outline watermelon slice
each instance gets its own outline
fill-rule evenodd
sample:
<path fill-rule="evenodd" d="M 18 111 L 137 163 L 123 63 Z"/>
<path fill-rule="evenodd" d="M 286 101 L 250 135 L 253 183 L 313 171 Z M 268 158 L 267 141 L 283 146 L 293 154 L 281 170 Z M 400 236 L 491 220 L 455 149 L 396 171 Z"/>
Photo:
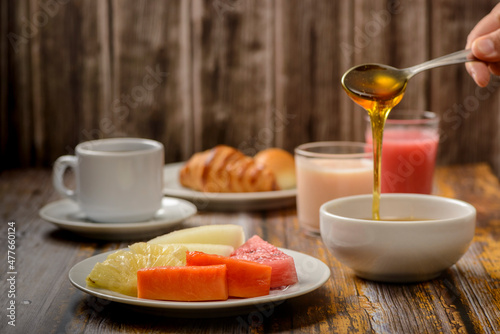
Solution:
<path fill-rule="evenodd" d="M 277 288 L 294 284 L 298 282 L 297 274 L 294 261 L 291 256 L 287 255 L 271 244 L 265 241 L 258 236 L 254 235 L 232 253 L 229 257 L 251 261 L 267 265 L 272 267 L 270 288 Z"/>

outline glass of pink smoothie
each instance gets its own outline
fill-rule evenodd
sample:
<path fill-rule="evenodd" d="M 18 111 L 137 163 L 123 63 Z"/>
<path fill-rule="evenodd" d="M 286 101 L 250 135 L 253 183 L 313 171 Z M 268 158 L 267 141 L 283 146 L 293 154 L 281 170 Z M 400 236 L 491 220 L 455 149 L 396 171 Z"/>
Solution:
<path fill-rule="evenodd" d="M 414 193 L 431 194 L 433 189 L 433 179 L 439 139 L 439 118 L 435 113 L 424 111 L 414 111 L 392 110 L 385 124 L 382 144 L 381 193 Z M 366 140 L 371 146 L 372 140 L 371 129 L 367 120 Z"/>
<path fill-rule="evenodd" d="M 355 142 L 314 142 L 298 146 L 295 150 L 295 156 L 297 187 L 297 209 L 299 224 L 305 230 L 314 234 L 319 234 L 319 210 L 322 204 L 333 199 L 346 196 L 362 194 L 371 194 L 373 190 L 373 157 L 370 146 L 365 143 Z"/>

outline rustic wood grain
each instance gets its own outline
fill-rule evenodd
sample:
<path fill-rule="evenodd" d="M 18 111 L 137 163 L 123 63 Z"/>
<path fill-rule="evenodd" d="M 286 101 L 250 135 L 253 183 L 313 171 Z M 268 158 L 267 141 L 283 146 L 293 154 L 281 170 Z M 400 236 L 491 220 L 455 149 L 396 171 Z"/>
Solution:
<path fill-rule="evenodd" d="M 91 88 L 84 85 L 84 80 L 83 74 L 85 70 L 93 71 L 84 62 L 92 60 L 83 56 L 86 40 L 83 39 L 84 29 L 83 31 L 84 18 L 81 14 L 81 3 L 75 2 L 67 2 L 66 4 L 58 6 L 57 13 L 48 16 L 47 24 L 39 28 L 39 32 L 31 39 L 38 44 L 38 49 L 32 52 L 30 59 L 33 65 L 39 65 L 32 69 L 33 77 L 33 103 L 37 105 L 35 109 L 37 122 L 36 131 L 37 137 L 43 137 L 42 142 L 37 143 L 38 152 L 44 152 L 41 159 L 43 165 L 49 165 L 60 155 L 71 153 L 73 148 L 81 139 L 85 119 L 97 122 L 96 112 L 100 110 L 93 110 L 91 115 L 85 115 L 83 110 L 89 111 L 82 102 L 82 88 Z M 45 13 L 38 4 L 31 6 L 28 18 L 32 19 L 36 15 Z M 86 94 L 99 94 L 98 90 L 92 89 Z M 92 43 L 92 38 L 87 42 Z M 71 91 L 66 89 L 72 87 Z"/>
<path fill-rule="evenodd" d="M 432 3 L 424 0 L 417 1 L 388 1 L 385 5 L 384 11 L 376 13 L 381 17 L 379 21 L 384 23 L 383 18 L 387 16 L 387 29 L 388 41 L 385 52 L 389 51 L 389 59 L 387 63 L 398 68 L 404 68 L 421 63 L 431 58 L 431 54 L 429 46 L 432 35 L 430 24 L 429 11 Z M 429 110 L 428 93 L 428 88 L 429 72 L 424 72 L 412 78 L 408 86 L 403 99 L 395 109 L 406 109 Z"/>
<path fill-rule="evenodd" d="M 115 135 L 154 138 L 164 143 L 168 162 L 185 159 L 187 150 L 192 151 L 192 142 L 188 139 L 193 137 L 192 128 L 189 123 L 192 119 L 189 88 L 191 81 L 189 64 L 190 58 L 190 49 L 186 46 L 189 36 L 189 28 L 185 23 L 189 18 L 189 4 L 179 1 L 159 2 L 113 1 L 111 6 L 113 20 L 111 30 L 113 76 L 112 111 L 112 119 L 118 131 Z"/>
<path fill-rule="evenodd" d="M 5 158 L 7 150 L 7 138 L 8 120 L 7 116 L 8 104 L 8 89 L 4 88 L 3 87 L 8 87 L 9 77 L 10 72 L 9 69 L 9 60 L 8 56 L 9 42 L 7 38 L 2 38 L 0 41 L 0 87 L 2 87 L 0 90 L 0 156 Z M 8 36 L 9 3 L 5 1 L 0 3 L 0 36 Z M 0 164 L 0 170 L 7 166 L 2 158 Z"/>
<path fill-rule="evenodd" d="M 348 109 L 343 108 L 344 97 L 340 83 L 343 71 L 342 66 L 351 60 L 341 52 L 346 32 L 344 25 L 350 19 L 344 13 L 349 10 L 347 2 L 296 1 L 282 1 L 276 8 L 278 20 L 276 22 L 276 84 L 277 112 L 284 127 L 284 131 L 279 132 L 279 144 L 289 150 L 303 143 L 311 141 L 340 140 L 353 140 L 356 135 L 352 125 L 353 116 L 350 105 Z M 350 64 L 343 67 L 348 68 Z"/>
<path fill-rule="evenodd" d="M 430 71 L 431 76 L 429 97 L 431 102 L 430 107 L 442 116 L 441 126 L 442 132 L 441 146 L 439 152 L 439 161 L 444 164 L 457 163 L 465 163 L 475 161 L 495 161 L 492 157 L 499 154 L 495 153 L 488 158 L 489 153 L 497 145 L 493 139 L 498 137 L 498 112 L 499 108 L 498 91 L 500 84 L 499 80 L 493 80 L 488 88 L 479 89 L 473 82 L 462 65 L 455 65 L 441 68 Z M 494 1 L 479 1 L 469 8 L 468 3 L 459 3 L 452 1 L 440 1 L 431 10 L 431 26 L 433 36 L 447 36 L 439 38 L 431 38 L 431 57 L 437 57 L 460 49 L 465 44 L 467 35 L 474 25 L 484 16 L 484 12 L 488 10 L 498 2 Z"/>
<path fill-rule="evenodd" d="M 60 230 L 38 217 L 38 211 L 42 206 L 59 198 L 52 187 L 50 169 L 16 169 L 0 172 L 0 219 L 5 229 L 7 221 L 16 221 L 17 309 L 16 332 L 30 332 L 35 322 L 38 331 L 46 333 L 93 333 L 108 332 L 195 333 L 206 332 L 217 333 L 240 332 L 265 333 L 269 332 L 292 333 L 455 333 L 474 332 L 495 333 L 500 331 L 500 184 L 488 164 L 472 164 L 461 166 L 439 167 L 436 172 L 436 192 L 440 195 L 467 201 L 476 207 L 478 214 L 476 234 L 470 249 L 460 261 L 437 278 L 427 282 L 412 284 L 385 284 L 359 279 L 330 254 L 319 237 L 303 233 L 299 228 L 295 208 L 257 212 L 201 212 L 183 222 L 179 228 L 213 224 L 237 224 L 243 227 L 247 236 L 257 234 L 276 245 L 305 253 L 318 258 L 329 266 L 332 272 L 331 278 L 320 288 L 308 294 L 246 313 L 206 318 L 188 318 L 174 314 L 156 314 L 89 296 L 73 287 L 67 278 L 69 269 L 78 262 L 96 254 L 125 247 L 133 241 L 109 242 L 88 239 Z M 0 325 L 3 334 L 13 332 L 4 319 Z M 0 244 L 7 245 L 7 233 L 0 233 Z M 7 291 L 6 280 L 1 280 L 0 291 Z"/>
<path fill-rule="evenodd" d="M 83 1 L 10 0 L 2 2 L 0 32 L 5 37 L 0 44 L 1 61 L 0 114 L 0 168 L 50 166 L 59 155 L 71 153 L 77 143 L 90 139 L 123 136 L 140 136 L 160 140 L 166 147 L 166 162 L 185 160 L 195 152 L 223 143 L 237 147 L 250 154 L 269 146 L 279 146 L 291 151 L 301 143 L 320 140 L 363 140 L 365 112 L 349 99 L 340 87 L 340 78 L 347 69 L 359 63 L 380 62 L 399 67 L 410 66 L 463 48 L 468 32 L 497 2 L 493 0 L 468 1 L 464 0 L 414 1 L 379 0 L 374 1 L 284 0 L 269 1 L 261 0 Z M 429 109 L 441 115 L 442 140 L 438 156 L 439 165 L 488 161 L 496 175 L 500 175 L 500 80 L 496 77 L 487 88 L 478 89 L 461 64 L 420 73 L 411 82 L 398 109 Z"/>
<path fill-rule="evenodd" d="M 7 29 L 6 33 L 9 38 L 5 54 L 8 68 L 8 72 L 3 74 L 8 78 L 8 85 L 2 85 L 2 89 L 8 98 L 1 101 L 6 104 L 2 107 L 2 121 L 6 122 L 2 127 L 2 131 L 6 131 L 1 136 L 3 144 L 2 165 L 6 167 L 21 165 L 28 166 L 35 163 L 31 156 L 32 131 L 31 102 L 32 98 L 30 80 L 30 56 L 29 39 L 20 37 L 22 31 L 26 30 L 21 22 L 21 18 L 29 16 L 30 10 L 28 1 L 21 2 L 11 2 L 4 4 L 2 9 L 6 9 L 8 17 L 13 19 L 7 21 Z"/>
<path fill-rule="evenodd" d="M 371 2 L 361 1 L 355 2 L 354 13 L 354 35 L 351 40 L 354 50 L 353 54 L 354 64 L 371 63 L 382 63 L 398 68 L 404 68 L 415 65 L 430 59 L 429 40 L 429 19 L 428 14 L 430 3 L 422 0 L 409 2 L 380 0 Z M 408 109 L 427 110 L 428 106 L 427 96 L 428 90 L 428 73 L 424 72 L 414 77 L 408 85 L 402 101 L 394 109 Z M 357 118 L 360 118 L 359 114 L 366 115 L 366 111 L 356 105 Z M 358 128 L 366 124 L 358 124 Z"/>
<path fill-rule="evenodd" d="M 249 154 L 255 154 L 255 148 L 273 146 L 274 142 L 273 134 L 270 130 L 273 104 L 273 78 L 271 69 L 273 65 L 273 3 L 258 1 L 195 1 L 193 5 L 195 14 L 193 48 L 193 85 L 196 89 L 193 93 L 196 121 L 196 135 L 198 140 L 195 146 L 197 150 L 206 149 L 220 143 L 231 145 Z"/>

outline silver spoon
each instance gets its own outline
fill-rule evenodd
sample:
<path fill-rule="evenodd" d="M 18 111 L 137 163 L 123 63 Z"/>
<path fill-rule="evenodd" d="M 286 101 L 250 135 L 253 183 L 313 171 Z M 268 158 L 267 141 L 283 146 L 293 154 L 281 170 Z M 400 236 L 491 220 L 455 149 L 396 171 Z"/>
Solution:
<path fill-rule="evenodd" d="M 409 79 L 419 72 L 433 68 L 448 65 L 478 60 L 472 54 L 471 49 L 467 49 L 456 52 L 404 69 L 398 69 L 387 65 L 375 64 L 365 64 L 356 66 L 348 70 L 342 77 L 342 86 L 348 91 L 356 95 L 369 98 L 377 97 L 384 100 L 393 98 L 403 92 Z"/>

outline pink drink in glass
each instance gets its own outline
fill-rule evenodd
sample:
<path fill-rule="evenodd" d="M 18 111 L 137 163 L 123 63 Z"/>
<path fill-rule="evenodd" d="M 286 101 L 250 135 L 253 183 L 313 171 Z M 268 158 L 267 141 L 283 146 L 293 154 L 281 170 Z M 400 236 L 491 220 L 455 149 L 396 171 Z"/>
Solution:
<path fill-rule="evenodd" d="M 439 120 L 435 114 L 426 112 L 426 118 L 412 119 L 388 119 L 385 125 L 382 146 L 381 189 L 382 193 L 416 193 L 431 194 L 433 186 L 433 177 L 439 140 L 438 125 Z M 372 143 L 371 131 L 367 131 L 367 143 Z"/>

